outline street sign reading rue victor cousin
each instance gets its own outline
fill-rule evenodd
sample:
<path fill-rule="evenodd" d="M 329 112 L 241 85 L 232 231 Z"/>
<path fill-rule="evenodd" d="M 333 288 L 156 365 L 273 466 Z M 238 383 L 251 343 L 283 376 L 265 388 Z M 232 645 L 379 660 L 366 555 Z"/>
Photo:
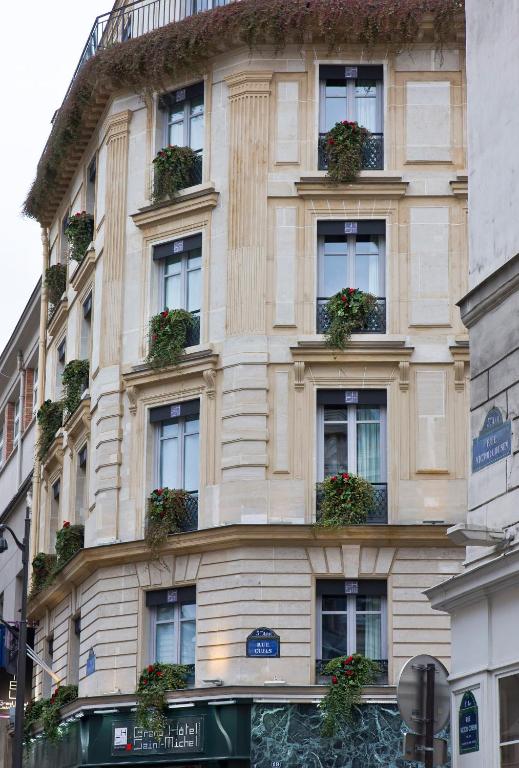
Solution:
<path fill-rule="evenodd" d="M 472 448 L 472 471 L 476 472 L 510 455 L 511 455 L 512 434 L 511 421 L 504 421 L 500 411 L 496 406 L 488 412 L 483 426 L 478 436 L 473 439 Z"/>
<path fill-rule="evenodd" d="M 246 657 L 280 657 L 280 639 L 278 635 L 270 629 L 265 627 L 256 628 L 247 638 L 246 651 Z"/>
<path fill-rule="evenodd" d="M 459 710 L 459 750 L 460 754 L 465 754 L 479 751 L 479 735 L 478 706 L 472 691 L 466 691 L 462 698 Z"/>

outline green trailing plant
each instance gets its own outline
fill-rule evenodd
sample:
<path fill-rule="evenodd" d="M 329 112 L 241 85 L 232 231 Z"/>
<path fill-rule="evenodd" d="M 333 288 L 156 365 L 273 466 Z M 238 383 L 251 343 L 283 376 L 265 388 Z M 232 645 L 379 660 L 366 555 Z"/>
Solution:
<path fill-rule="evenodd" d="M 319 486 L 319 491 L 322 496 L 317 523 L 320 527 L 333 527 L 362 524 L 366 522 L 368 514 L 373 508 L 375 499 L 373 488 L 370 482 L 357 475 L 348 473 L 341 473 L 326 478 Z"/>
<path fill-rule="evenodd" d="M 159 663 L 155 663 L 145 668 L 140 675 L 136 691 L 137 704 L 136 717 L 136 725 L 147 730 L 156 731 L 163 731 L 166 725 L 165 711 L 166 705 L 166 691 L 172 690 L 186 689 L 189 668 L 183 665 Z"/>
<path fill-rule="evenodd" d="M 334 183 L 352 182 L 357 178 L 362 166 L 362 153 L 365 142 L 369 135 L 368 130 L 357 123 L 345 120 L 336 124 L 324 135 L 324 150 L 327 161 L 327 177 Z"/>
<path fill-rule="evenodd" d="M 73 525 L 68 521 L 64 521 L 62 528 L 56 533 L 56 558 L 55 571 L 61 569 L 84 545 L 84 525 Z"/>
<path fill-rule="evenodd" d="M 188 518 L 187 502 L 190 496 L 185 490 L 177 489 L 170 489 L 166 487 L 156 489 L 152 492 L 148 501 L 148 508 L 146 524 L 145 541 L 152 552 L 156 555 L 167 539 L 168 535 L 182 530 Z"/>
<path fill-rule="evenodd" d="M 59 303 L 66 288 L 66 266 L 61 264 L 56 264 L 47 268 L 45 272 L 45 283 L 47 290 L 47 295 L 49 303 L 49 319 L 52 317 Z"/>
<path fill-rule="evenodd" d="M 69 257 L 70 259 L 81 263 L 93 238 L 94 230 L 94 217 L 85 211 L 80 211 L 70 217 L 65 232 L 70 246 Z"/>
<path fill-rule="evenodd" d="M 60 708 L 78 698 L 78 687 L 75 685 L 67 685 L 65 686 L 58 686 L 50 698 L 30 702 L 25 713 L 24 720 L 24 739 L 26 747 L 30 741 L 32 730 L 32 726 L 39 721 L 43 725 L 42 735 L 51 741 L 58 741 L 60 734 L 59 728 L 61 719 L 60 714 Z"/>
<path fill-rule="evenodd" d="M 194 318 L 191 313 L 181 309 L 169 310 L 167 309 L 151 318 L 149 330 L 149 349 L 147 361 L 152 367 L 159 368 L 178 364 L 187 344 L 188 334 L 194 323 Z"/>
<path fill-rule="evenodd" d="M 59 190 L 72 176 L 75 167 L 70 165 L 70 153 L 86 146 L 92 135 L 92 117 L 100 116 L 112 95 L 122 88 L 149 92 L 161 87 L 161 83 L 179 81 L 187 75 L 203 75 L 210 58 L 223 52 L 246 46 L 251 50 L 263 45 L 272 46 L 279 52 L 287 44 L 303 45 L 324 42 L 331 52 L 357 43 L 362 49 L 363 58 L 379 45 L 385 54 L 410 48 L 417 39 L 424 16 L 428 17 L 427 38 L 440 48 L 447 41 L 456 42 L 463 20 L 463 0 L 386 0 L 377 3 L 360 0 L 244 0 L 161 27 L 147 34 L 97 52 L 79 70 L 54 121 L 50 136 L 38 165 L 37 175 L 24 204 L 25 214 L 49 226 L 61 199 Z"/>
<path fill-rule="evenodd" d="M 321 731 L 323 736 L 334 736 L 340 726 L 351 722 L 353 715 L 353 708 L 361 703 L 361 693 L 363 687 L 373 684 L 380 673 L 380 666 L 374 661 L 359 654 L 354 654 L 347 657 L 338 657 L 328 662 L 324 668 L 323 673 L 331 676 L 331 683 L 328 691 L 319 706 L 323 715 Z"/>
<path fill-rule="evenodd" d="M 352 332 L 363 327 L 370 315 L 375 310 L 377 300 L 375 296 L 355 288 L 344 288 L 328 300 L 326 307 L 326 313 L 329 319 L 329 325 L 325 334 L 327 346 L 334 349 L 344 349 L 351 337 Z"/>
<path fill-rule="evenodd" d="M 180 190 L 192 185 L 193 174 L 196 166 L 200 159 L 198 154 L 186 146 L 182 147 L 173 145 L 169 145 L 159 151 L 153 161 L 154 169 L 154 186 L 152 199 L 154 203 L 160 202 L 166 198 L 173 199 Z"/>
<path fill-rule="evenodd" d="M 89 360 L 72 360 L 65 366 L 62 376 L 63 389 L 64 393 L 63 401 L 64 419 L 68 419 L 72 413 L 76 410 L 81 401 L 81 396 L 88 387 L 89 367 Z"/>
<path fill-rule="evenodd" d="M 44 459 L 55 437 L 56 433 L 63 423 L 63 402 L 59 401 L 55 402 L 50 400 L 46 400 L 39 409 L 37 415 L 37 419 L 39 427 L 39 436 L 37 450 L 37 454 L 40 461 Z"/>
<path fill-rule="evenodd" d="M 56 555 L 40 552 L 32 559 L 32 573 L 31 588 L 29 596 L 31 598 L 35 596 L 51 582 L 56 565 Z"/>

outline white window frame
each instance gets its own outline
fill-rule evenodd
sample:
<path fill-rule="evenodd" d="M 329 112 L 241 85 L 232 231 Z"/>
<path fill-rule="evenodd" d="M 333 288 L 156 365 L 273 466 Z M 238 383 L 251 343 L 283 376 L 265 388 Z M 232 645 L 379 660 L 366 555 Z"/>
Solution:
<path fill-rule="evenodd" d="M 76 453 L 76 461 L 75 484 L 74 492 L 75 498 L 75 519 L 82 523 L 85 521 L 89 508 L 89 493 L 88 484 L 89 480 L 88 471 L 88 443 L 83 443 L 80 449 Z M 82 503 L 84 515 L 82 517 L 78 505 L 78 501 L 77 488 L 79 472 L 83 467 L 81 460 L 81 454 L 86 450 L 86 457 L 84 465 L 84 477 L 83 496 Z"/>
<path fill-rule="evenodd" d="M 356 105 L 355 90 L 355 81 L 363 78 L 325 78 L 319 80 L 319 130 L 320 134 L 327 132 L 326 123 L 326 79 L 332 79 L 343 80 L 346 84 L 346 107 L 344 119 L 351 121 L 357 121 L 357 117 L 354 113 L 355 111 L 351 105 Z M 380 134 L 384 134 L 384 106 L 383 102 L 384 88 L 384 82 L 376 79 L 376 120 L 377 130 L 373 133 Z"/>
<path fill-rule="evenodd" d="M 191 121 L 190 110 L 193 99 L 190 98 L 178 103 L 178 107 L 182 104 L 184 112 L 182 120 L 171 120 L 172 109 L 168 109 L 165 113 L 163 146 L 168 146 L 170 143 L 170 125 L 181 122 L 183 123 L 183 142 L 182 146 L 190 147 L 191 137 Z M 205 82 L 204 85 L 202 101 L 203 115 L 203 129 L 205 133 L 206 115 L 205 90 Z M 192 148 L 194 152 L 203 155 L 204 150 L 204 146 L 197 148 Z"/>
<path fill-rule="evenodd" d="M 356 243 L 358 235 L 354 234 L 346 234 L 348 270 L 348 274 L 345 277 L 345 284 L 337 287 L 336 293 L 346 287 L 357 287 L 355 275 L 356 253 Z M 385 269 L 386 258 L 385 235 L 374 235 L 370 237 L 378 238 L 379 260 L 378 268 L 379 294 L 378 298 L 385 298 L 386 293 L 385 278 L 386 267 Z M 318 235 L 318 289 L 317 294 L 319 298 L 332 298 L 324 294 L 324 271 L 325 249 L 325 237 L 334 237 L 332 235 Z"/>
<path fill-rule="evenodd" d="M 90 290 L 85 297 L 81 304 L 80 337 L 80 359 L 90 359 L 91 355 L 92 339 L 93 305 L 93 299 L 92 290 Z M 89 303 L 88 313 L 85 313 L 85 306 Z"/>
<path fill-rule="evenodd" d="M 154 473 L 156 480 L 155 487 L 159 487 L 163 485 L 163 478 L 161 478 L 161 468 L 162 442 L 172 438 L 165 438 L 161 436 L 161 432 L 164 425 L 171 421 L 176 421 L 179 425 L 179 447 L 178 456 L 179 454 L 178 476 L 182 478 L 182 489 L 193 494 L 198 494 L 200 489 L 192 489 L 184 488 L 185 482 L 184 442 L 186 416 L 180 416 L 175 419 L 166 419 L 156 423 L 155 431 L 156 447 L 155 456 L 156 456 Z M 198 413 L 199 429 L 198 434 L 199 440 L 198 463 L 198 474 L 200 482 L 200 429 L 201 425 L 200 418 L 200 410 Z"/>
<path fill-rule="evenodd" d="M 519 745 L 519 738 L 503 742 L 501 740 L 501 730 L 500 723 L 501 709 L 500 686 L 501 680 L 502 680 L 508 677 L 519 676 L 519 668 L 508 670 L 505 674 L 500 674 L 495 678 L 497 682 L 497 688 L 496 692 L 497 702 L 496 710 L 497 718 L 497 761 L 496 765 L 502 766 L 502 759 L 501 748 L 508 746 Z"/>
<path fill-rule="evenodd" d="M 167 307 L 169 309 L 183 309 L 187 311 L 188 295 L 188 272 L 200 271 L 200 285 L 201 289 L 200 304 L 202 304 L 202 261 L 203 257 L 202 248 L 200 248 L 200 254 L 201 262 L 200 266 L 195 269 L 188 269 L 189 254 L 195 249 L 184 251 L 180 254 L 180 282 L 181 306 L 177 307 Z M 168 278 L 166 274 L 166 265 L 169 257 L 162 259 L 159 271 L 159 302 L 159 311 L 166 308 L 166 284 Z M 193 310 L 191 314 L 201 317 L 201 307 L 197 310 Z"/>
<path fill-rule="evenodd" d="M 347 653 L 349 655 L 357 652 L 356 643 L 356 620 L 357 614 L 376 614 L 381 616 L 381 657 L 380 661 L 384 661 L 388 659 L 388 629 L 387 606 L 387 595 L 372 595 L 381 599 L 381 611 L 356 611 L 356 602 L 357 594 L 344 595 L 347 600 L 347 611 L 326 611 L 326 615 L 337 614 L 343 615 L 345 612 L 347 616 L 347 635 L 346 639 Z M 317 595 L 317 643 L 318 659 L 323 661 L 322 640 L 322 619 L 323 615 L 322 604 L 322 595 Z"/>
<path fill-rule="evenodd" d="M 197 604 L 196 597 L 194 602 L 181 601 L 169 604 L 174 610 L 174 616 L 173 620 L 158 621 L 158 608 L 162 606 L 155 606 L 151 607 L 151 650 L 153 663 L 157 663 L 157 652 L 156 633 L 158 624 L 165 624 L 176 625 L 177 628 L 175 644 L 175 659 L 172 663 L 185 663 L 180 661 L 181 641 L 181 624 L 184 622 L 192 622 L 193 619 L 181 618 L 181 605 L 195 605 L 195 638 L 197 630 L 196 628 L 197 624 Z"/>
<path fill-rule="evenodd" d="M 347 408 L 347 430 L 348 452 L 348 471 L 355 475 L 357 468 L 357 419 L 356 415 L 358 407 L 371 407 L 370 405 L 356 404 L 346 404 L 338 407 Z M 380 432 L 381 455 L 380 460 L 380 479 L 378 483 L 383 484 L 387 482 L 387 406 L 383 404 L 374 404 L 373 407 L 379 407 L 380 413 Z M 319 404 L 317 410 L 317 481 L 321 482 L 325 479 L 324 472 L 324 404 Z"/>

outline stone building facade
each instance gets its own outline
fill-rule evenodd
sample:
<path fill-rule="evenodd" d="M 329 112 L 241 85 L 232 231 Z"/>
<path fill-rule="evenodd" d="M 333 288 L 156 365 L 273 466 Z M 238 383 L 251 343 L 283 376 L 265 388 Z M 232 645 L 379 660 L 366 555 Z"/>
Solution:
<path fill-rule="evenodd" d="M 38 340 L 39 336 L 41 284 L 38 282 L 6 346 L 0 356 L 0 524 L 9 525 L 21 542 L 24 536 L 24 519 L 26 515 L 26 497 L 32 486 L 36 415 L 38 396 Z M 14 706 L 16 695 L 16 641 L 3 622 L 15 627 L 20 618 L 22 587 L 22 564 L 21 553 L 7 529 L 4 534 L 9 549 L 0 553 L 0 676 L 0 764 L 9 766 L 11 741 L 8 735 L 10 709 Z"/>
<path fill-rule="evenodd" d="M 460 571 L 464 552 L 446 538 L 446 527 L 464 519 L 466 506 L 468 341 L 455 302 L 466 289 L 465 65 L 462 35 L 437 50 L 426 18 L 412 51 L 388 55 L 386 47 L 367 51 L 353 43 L 330 52 L 326 42 L 250 50 L 238 44 L 211 57 L 201 74 L 155 84 L 155 94 L 113 88 L 93 106 L 84 137 L 40 217 L 47 241 L 44 266 L 67 262 L 67 287 L 47 326 L 44 398 L 58 398 L 63 364 L 88 357 L 91 372 L 79 406 L 61 428 L 40 467 L 41 490 L 35 515 L 33 551 L 50 551 L 64 521 L 84 524 L 84 547 L 31 602 L 31 617 L 39 622 L 35 647 L 63 682 L 79 684 L 79 698 L 62 711 L 69 723 L 59 748 L 37 740 L 30 760 L 45 764 L 118 763 L 115 727 L 134 761 L 223 766 L 316 766 L 315 749 L 344 765 L 371 765 L 384 748 L 388 766 L 397 766 L 402 724 L 396 713 L 394 687 L 401 667 L 414 653 L 431 652 L 450 665 L 450 618 L 432 611 L 422 590 Z M 169 693 L 172 723 L 203 722 L 207 738 L 189 751 L 169 750 L 132 728 L 134 692 L 140 670 L 157 659 L 194 664 L 192 688 Z M 366 691 L 362 730 L 341 742 L 320 739 L 317 705 L 326 690 L 320 667 L 334 646 L 338 652 L 360 650 L 383 662 L 380 682 Z M 346 467 L 374 483 L 377 502 L 365 525 L 332 529 L 316 528 L 316 482 Z M 366 167 L 352 184 L 330 185 L 320 162 L 320 136 L 338 116 L 366 122 L 374 137 Z M 378 296 L 376 320 L 341 352 L 323 343 L 322 299 L 354 282 Z M 185 308 L 200 317 L 200 332 L 178 365 L 155 370 L 146 363 L 149 320 L 166 306 Z M 190 530 L 170 536 L 158 562 L 144 544 L 147 498 L 157 486 L 181 487 L 192 494 Z M 183 142 L 202 152 L 201 176 L 171 200 L 152 205 L 152 160 L 163 145 Z M 67 261 L 66 220 L 83 209 L 94 215 L 94 239 L 81 264 Z M 246 637 L 265 626 L 280 636 L 280 658 L 247 658 Z M 35 673 L 35 696 L 49 695 L 49 675 Z"/>

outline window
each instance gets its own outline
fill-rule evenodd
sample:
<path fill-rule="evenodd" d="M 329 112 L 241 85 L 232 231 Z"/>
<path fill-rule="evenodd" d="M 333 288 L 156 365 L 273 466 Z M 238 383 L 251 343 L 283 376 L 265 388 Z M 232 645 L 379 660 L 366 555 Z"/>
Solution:
<path fill-rule="evenodd" d="M 349 472 L 360 475 L 374 485 L 375 499 L 375 507 L 367 522 L 387 522 L 386 415 L 386 390 L 319 390 L 317 395 L 318 413 L 318 456 L 317 479 L 322 480 L 328 476 L 344 472 Z"/>
<path fill-rule="evenodd" d="M 2 466 L 4 461 L 4 429 L 3 424 L 0 428 L 0 466 Z"/>
<path fill-rule="evenodd" d="M 20 433 L 20 399 L 18 398 L 14 405 L 13 430 L 13 441 L 17 440 Z"/>
<path fill-rule="evenodd" d="M 81 619 L 79 615 L 71 619 L 69 638 L 68 667 L 68 685 L 77 685 L 79 681 L 79 667 L 80 645 Z"/>
<path fill-rule="evenodd" d="M 318 637 L 317 642 L 318 655 L 321 661 L 328 661 L 339 656 L 359 653 L 369 658 L 382 661 L 387 659 L 387 582 L 377 580 L 355 581 L 333 580 L 317 580 Z"/>
<path fill-rule="evenodd" d="M 320 70 L 320 132 L 321 136 L 331 129 L 337 122 L 345 120 L 354 121 L 367 128 L 372 134 L 365 149 L 363 160 L 363 168 L 376 169 L 383 169 L 383 67 L 378 65 L 370 66 L 347 66 L 321 65 Z"/>
<path fill-rule="evenodd" d="M 90 355 L 92 323 L 92 294 L 90 293 L 83 303 L 82 308 L 81 328 L 80 347 L 80 359 L 90 359 Z"/>
<path fill-rule="evenodd" d="M 95 203 L 96 183 L 97 161 L 96 155 L 94 156 L 89 165 L 87 171 L 86 205 L 87 212 L 93 215 L 95 214 Z"/>
<path fill-rule="evenodd" d="M 38 396 L 39 376 L 39 372 L 38 368 L 35 368 L 33 374 L 33 383 L 32 406 L 32 411 L 34 415 L 37 411 L 38 403 Z"/>
<path fill-rule="evenodd" d="M 202 152 L 204 144 L 204 83 L 199 83 L 171 93 L 161 98 L 161 106 L 167 110 L 167 132 L 166 145 L 188 146 L 196 152 Z"/>
<path fill-rule="evenodd" d="M 69 244 L 68 239 L 66 234 L 66 230 L 68 226 L 69 218 L 68 212 L 62 220 L 61 229 L 60 254 L 60 263 L 65 264 L 67 260 L 69 251 Z"/>
<path fill-rule="evenodd" d="M 517 768 L 519 764 L 519 672 L 499 679 L 498 683 L 499 689 L 499 708 L 501 768 Z"/>
<path fill-rule="evenodd" d="M 60 399 L 63 389 L 62 376 L 64 371 L 66 358 L 66 339 L 63 339 L 57 347 L 56 352 L 56 369 L 55 392 L 56 399 Z"/>
<path fill-rule="evenodd" d="M 158 450 L 157 475 L 157 486 L 181 489 L 194 493 L 198 492 L 199 484 L 199 400 L 151 409 L 150 420 L 157 428 Z"/>
<path fill-rule="evenodd" d="M 76 521 L 80 523 L 84 523 L 88 509 L 88 495 L 87 472 L 87 446 L 85 445 L 77 454 L 76 479 L 76 485 L 75 489 L 76 499 Z"/>
<path fill-rule="evenodd" d="M 153 250 L 153 258 L 160 266 L 160 309 L 164 308 L 173 309 L 181 308 L 191 312 L 199 320 L 189 340 L 190 345 L 199 343 L 199 323 L 201 304 L 201 286 L 202 236 L 199 234 L 156 246 Z"/>
<path fill-rule="evenodd" d="M 160 590 L 146 593 L 146 605 L 152 610 L 152 657 L 154 662 L 188 664 L 195 664 L 196 652 L 196 589 L 194 586 L 174 589 Z"/>
<path fill-rule="evenodd" d="M 385 222 L 376 220 L 366 221 L 318 221 L 318 232 L 319 298 L 327 299 L 345 287 L 353 287 L 380 297 L 384 296 L 385 268 L 384 260 Z"/>
<path fill-rule="evenodd" d="M 60 492 L 61 480 L 57 479 L 52 485 L 51 491 L 50 510 L 50 545 L 52 549 L 56 541 L 56 534 L 58 529 L 60 512 Z"/>
<path fill-rule="evenodd" d="M 54 651 L 53 646 L 54 640 L 53 635 L 47 638 L 45 645 L 44 662 L 53 670 L 53 659 Z M 44 671 L 42 681 L 42 698 L 50 698 L 52 691 L 53 682 L 51 677 L 48 673 Z"/>

